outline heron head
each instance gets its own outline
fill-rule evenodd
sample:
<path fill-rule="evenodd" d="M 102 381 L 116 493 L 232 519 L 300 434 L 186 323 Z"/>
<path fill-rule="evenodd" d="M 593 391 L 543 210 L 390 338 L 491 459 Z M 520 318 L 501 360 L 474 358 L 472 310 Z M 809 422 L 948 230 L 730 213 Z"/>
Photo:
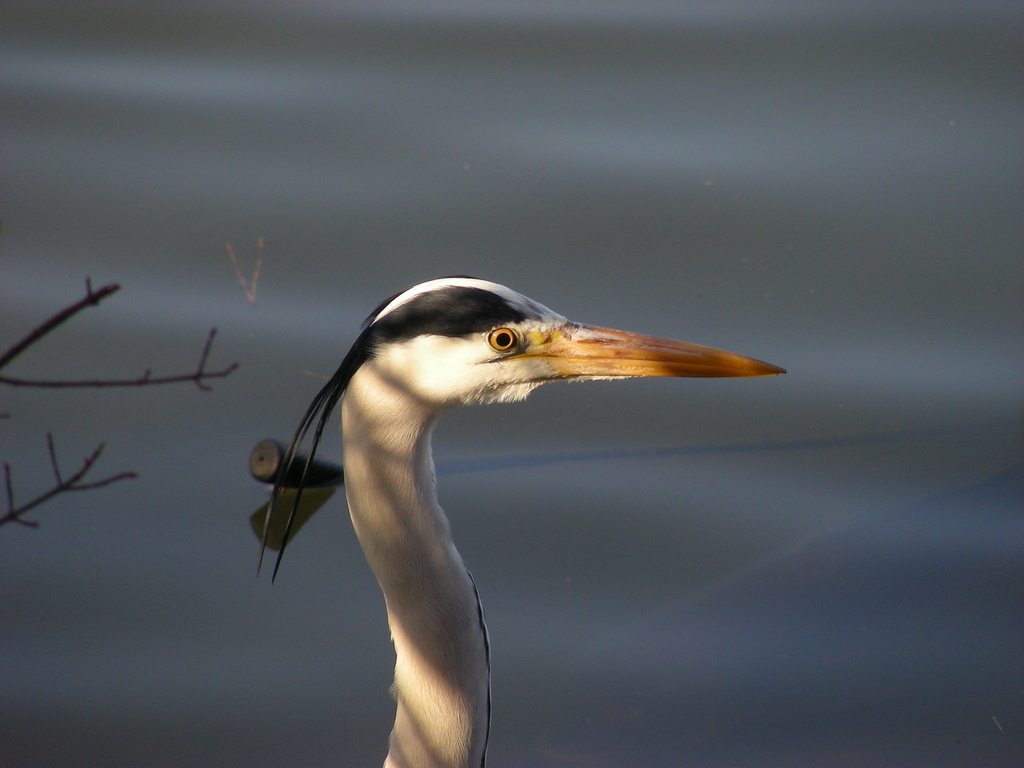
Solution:
<path fill-rule="evenodd" d="M 317 425 L 284 532 L 275 571 L 280 562 L 311 463 L 329 415 L 357 376 L 364 387 L 381 395 L 382 412 L 396 419 L 394 405 L 412 403 L 421 414 L 434 414 L 458 405 L 519 400 L 543 382 L 657 376 L 686 377 L 733 377 L 784 374 L 783 368 L 732 353 L 689 343 L 575 323 L 532 300 L 498 284 L 467 277 L 450 277 L 424 282 L 385 301 L 366 319 L 361 332 L 338 369 L 312 401 L 280 464 L 272 498 L 276 499 L 296 460 L 297 451 L 312 425 Z M 264 531 L 268 530 L 272 504 L 267 510 Z"/>
<path fill-rule="evenodd" d="M 359 343 L 364 364 L 371 365 L 383 380 L 438 408 L 521 399 L 542 383 L 558 380 L 579 380 L 650 376 L 727 377 L 772 375 L 785 372 L 779 367 L 750 358 L 703 346 L 573 322 L 530 299 L 496 283 L 461 277 L 439 279 L 418 285 L 382 304 L 366 325 Z"/>

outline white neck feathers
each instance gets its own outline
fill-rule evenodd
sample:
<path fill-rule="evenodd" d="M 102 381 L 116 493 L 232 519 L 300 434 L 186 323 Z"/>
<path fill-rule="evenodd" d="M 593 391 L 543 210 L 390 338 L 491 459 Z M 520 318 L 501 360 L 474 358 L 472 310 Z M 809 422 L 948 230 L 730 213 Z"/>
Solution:
<path fill-rule="evenodd" d="M 483 763 L 489 716 L 489 678 L 487 640 L 474 583 L 452 541 L 448 521 L 437 502 L 429 438 L 439 410 L 415 398 L 389 380 L 371 361 L 354 374 L 342 401 L 342 417 L 347 500 L 354 527 L 370 566 L 382 587 L 397 658 L 393 691 L 398 707 L 386 765 L 403 768 L 479 768 Z"/>

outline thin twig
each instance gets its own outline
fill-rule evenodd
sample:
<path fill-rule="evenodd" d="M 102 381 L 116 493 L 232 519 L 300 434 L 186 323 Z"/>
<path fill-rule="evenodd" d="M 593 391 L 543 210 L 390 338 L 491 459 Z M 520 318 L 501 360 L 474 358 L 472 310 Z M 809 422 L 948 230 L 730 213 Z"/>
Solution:
<path fill-rule="evenodd" d="M 28 347 L 74 315 L 89 306 L 95 306 L 108 296 L 116 292 L 121 288 L 118 284 L 111 284 L 104 286 L 97 291 L 93 291 L 90 279 L 86 277 L 86 296 L 79 301 L 56 313 L 5 352 L 0 358 L 0 368 L 2 368 Z"/>
<path fill-rule="evenodd" d="M 198 368 L 192 374 L 153 377 L 149 368 L 140 377 L 131 379 L 65 380 L 43 380 L 12 378 L 0 376 L 0 383 L 12 386 L 46 388 L 93 388 L 143 386 L 193 381 L 200 390 L 208 391 L 212 388 L 204 382 L 210 379 L 225 377 L 239 367 L 237 362 L 221 370 L 208 372 L 205 368 L 216 332 L 214 327 L 210 332 L 201 354 Z M 94 292 L 90 279 L 86 277 L 86 295 L 79 301 L 56 313 L 14 345 L 0 357 L 0 369 L 41 338 L 86 307 L 96 305 L 105 298 L 121 288 L 118 284 L 109 284 Z"/>
<path fill-rule="evenodd" d="M 20 506 L 15 505 L 10 466 L 5 462 L 4 466 L 8 512 L 0 518 L 0 526 L 9 523 L 14 523 L 29 527 L 37 527 L 39 522 L 22 519 L 27 512 L 61 493 L 97 489 L 120 481 L 137 477 L 135 472 L 123 472 L 90 482 L 82 482 L 94 465 L 105 448 L 105 444 L 101 443 L 83 462 L 81 467 L 70 477 L 64 478 L 60 471 L 52 436 L 49 432 L 47 436 L 49 457 L 56 483 L 49 489 L 28 502 Z"/>
<path fill-rule="evenodd" d="M 6 515 L 0 516 L 0 526 L 10 522 L 34 528 L 38 523 L 22 519 L 25 513 L 61 493 L 101 488 L 112 483 L 136 477 L 135 472 L 123 472 L 91 482 L 82 482 L 105 448 L 103 442 L 85 459 L 80 469 L 69 478 L 63 478 L 58 463 L 52 437 L 48 432 L 47 438 L 50 461 L 55 480 L 54 486 L 20 507 L 15 504 L 10 465 L 4 462 L 4 471 L 8 509 Z M 206 382 L 212 379 L 225 377 L 238 368 L 237 362 L 221 370 L 210 371 L 206 369 L 216 331 L 214 327 L 210 332 L 201 353 L 197 369 L 191 374 L 157 377 L 153 377 L 149 368 L 137 379 L 69 380 L 35 380 L 0 377 L 0 384 L 15 386 L 53 388 L 92 388 L 138 386 L 177 383 L 191 381 L 201 390 L 208 392 L 211 388 Z M 94 291 L 90 279 L 86 278 L 86 296 L 53 315 L 11 347 L 0 358 L 0 370 L 33 344 L 85 308 L 96 305 L 121 287 L 112 283 Z M 8 418 L 9 414 L 0 412 L 0 419 Z M 257 265 L 253 287 L 259 270 Z M 260 244 L 262 259 L 262 240 Z"/>
<path fill-rule="evenodd" d="M 237 362 L 217 371 L 207 371 L 205 368 L 217 329 L 212 327 L 202 351 L 198 367 L 193 373 L 159 377 L 153 377 L 149 368 L 140 377 L 132 379 L 61 380 L 46 380 L 22 379 L 0 376 L 0 384 L 19 387 L 53 388 L 57 389 L 74 388 L 97 388 L 143 386 L 190 382 L 194 382 L 201 391 L 210 391 L 211 387 L 205 383 L 206 380 L 226 377 L 240 366 Z"/>
<path fill-rule="evenodd" d="M 231 262 L 234 268 L 235 273 L 242 286 L 247 298 L 250 303 L 254 304 L 256 299 L 257 285 L 262 265 L 265 239 L 261 237 L 257 239 L 257 254 L 255 266 L 251 280 L 246 280 L 242 273 L 231 242 L 226 243 L 226 248 Z"/>

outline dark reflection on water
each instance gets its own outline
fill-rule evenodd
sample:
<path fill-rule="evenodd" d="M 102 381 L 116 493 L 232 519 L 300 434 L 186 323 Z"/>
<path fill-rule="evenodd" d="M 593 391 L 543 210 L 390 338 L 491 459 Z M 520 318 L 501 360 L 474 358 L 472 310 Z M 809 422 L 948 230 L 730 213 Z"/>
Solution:
<path fill-rule="evenodd" d="M 83 277 L 123 283 L 118 297 L 78 318 L 4 373 L 78 378 L 192 370 L 209 326 L 220 328 L 211 364 L 242 366 L 207 395 L 192 388 L 90 392 L 1 391 L 0 451 L 22 499 L 49 483 L 44 434 L 51 430 L 67 467 L 105 440 L 104 469 L 139 471 L 138 481 L 56 501 L 38 511 L 39 530 L 0 529 L 0 756 L 2 765 L 376 765 L 382 761 L 393 711 L 387 692 L 392 662 L 382 604 L 336 494 L 301 531 L 274 586 L 255 578 L 256 546 L 247 519 L 266 493 L 246 476 L 248 450 L 265 435 L 287 436 L 378 300 L 424 278 L 463 272 L 502 281 L 575 319 L 734 349 L 787 367 L 787 377 L 753 382 L 632 382 L 544 388 L 523 404 L 450 413 L 436 435 L 441 497 L 481 590 L 494 638 L 495 717 L 490 765 L 1018 765 L 1024 752 L 1021 523 L 1022 239 L 1020 219 L 1023 118 L 1019 4 L 598 3 L 206 4 L 9 3 L 0 32 L 0 347 L 81 294 Z M 255 305 L 246 301 L 225 254 L 228 241 L 251 270 L 260 236 L 267 244 Z M 324 456 L 340 455 L 334 434 Z"/>

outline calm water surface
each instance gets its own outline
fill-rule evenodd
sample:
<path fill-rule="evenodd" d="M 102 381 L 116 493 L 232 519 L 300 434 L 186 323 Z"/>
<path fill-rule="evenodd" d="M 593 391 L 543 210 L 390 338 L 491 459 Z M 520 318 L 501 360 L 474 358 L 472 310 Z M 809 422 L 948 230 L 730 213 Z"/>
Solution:
<path fill-rule="evenodd" d="M 103 441 L 97 476 L 133 469 L 137 480 L 57 499 L 37 510 L 38 529 L 0 527 L 0 766 L 373 766 L 382 763 L 394 708 L 387 692 L 393 663 L 382 603 L 337 496 L 301 531 L 275 584 L 255 577 L 256 543 L 246 520 L 267 495 L 246 473 L 248 450 L 266 435 L 285 439 L 381 298 L 438 274 L 468 273 L 505 283 L 575 319 L 724 347 L 787 367 L 787 377 L 740 381 L 642 381 L 542 388 L 525 404 L 461 410 L 442 421 L 435 442 L 442 502 L 479 585 L 493 635 L 494 718 L 489 766 L 1019 766 L 1024 755 L 1024 491 L 1021 438 L 1024 73 L 1018 3 L 966 3 L 292 3 L 8 2 L 0 17 L 0 348 L 82 295 L 85 278 L 124 286 L 3 371 L 18 377 L 127 377 L 192 371 L 210 326 L 219 329 L 210 365 L 241 367 L 207 394 L 193 387 L 84 391 L 2 389 L 0 449 L 20 501 L 48 488 L 47 431 L 66 473 Z M 230 242 L 247 274 L 266 238 L 255 303 L 247 301 L 225 252 Z M 340 459 L 335 434 L 322 450 Z"/>

